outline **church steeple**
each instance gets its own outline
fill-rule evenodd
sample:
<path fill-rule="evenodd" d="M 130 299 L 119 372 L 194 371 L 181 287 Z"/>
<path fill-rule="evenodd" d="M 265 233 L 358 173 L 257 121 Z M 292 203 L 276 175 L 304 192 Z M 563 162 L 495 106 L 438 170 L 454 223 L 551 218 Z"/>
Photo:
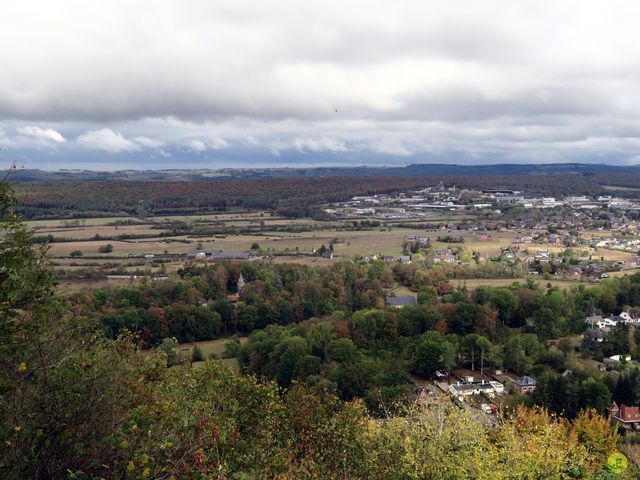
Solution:
<path fill-rule="evenodd" d="M 245 282 L 243 278 L 242 274 L 241 272 L 237 282 L 237 292 L 239 295 L 245 286 Z"/>

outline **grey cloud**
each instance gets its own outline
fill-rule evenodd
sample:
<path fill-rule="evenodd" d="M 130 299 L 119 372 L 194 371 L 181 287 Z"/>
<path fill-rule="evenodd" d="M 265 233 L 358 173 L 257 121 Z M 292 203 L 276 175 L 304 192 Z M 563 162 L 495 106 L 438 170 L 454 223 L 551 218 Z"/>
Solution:
<path fill-rule="evenodd" d="M 51 144 L 61 156 L 72 151 L 127 155 L 194 155 L 204 159 L 209 154 L 242 150 L 307 155 L 386 155 L 400 158 L 456 151 L 471 155 L 559 158 L 609 153 L 636 158 L 640 123 L 640 64 L 635 51 L 640 35 L 634 22 L 640 13 L 640 5 L 630 1 L 606 3 L 590 0 L 543 1 L 453 0 L 446 2 L 355 0 L 347 2 L 334 0 L 254 2 L 250 0 L 214 1 L 73 2 L 66 9 L 49 2 L 26 0 L 7 4 L 0 19 L 0 107 L 0 144 L 17 152 Z"/>
<path fill-rule="evenodd" d="M 54 6 L 28 0 L 8 9 L 3 20 L 8 28 L 0 29 L 0 54 L 6 72 L 0 76 L 0 112 L 8 118 L 108 121 L 173 115 L 185 119 L 225 119 L 236 115 L 260 119 L 299 118 L 326 118 L 335 100 L 350 104 L 344 115 L 364 114 L 384 119 L 386 111 L 374 107 L 385 100 L 405 96 L 411 91 L 394 92 L 393 67 L 399 60 L 408 64 L 400 73 L 403 77 L 414 75 L 417 83 L 427 83 L 436 90 L 446 88 L 458 72 L 467 89 L 472 90 L 476 81 L 467 70 L 472 64 L 480 74 L 504 68 L 504 64 L 520 66 L 504 73 L 515 83 L 541 73 L 540 80 L 545 85 L 544 75 L 571 76 L 570 52 L 544 55 L 539 52 L 556 50 L 554 43 L 564 41 L 572 26 L 557 21 L 560 9 L 550 2 L 524 2 L 520 8 L 506 6 L 501 2 L 453 1 L 449 7 L 425 2 L 407 2 L 391 7 L 387 2 L 270 2 L 268 8 L 253 2 L 190 2 L 189 7 L 177 1 L 159 5 L 154 2 L 95 4 L 78 4 L 72 17 Z M 43 24 L 30 16 L 36 4 L 52 21 Z M 22 45 L 40 44 L 40 48 L 19 49 Z M 607 32 L 614 38 L 616 25 L 609 25 Z M 580 49 L 581 36 L 571 41 Z M 309 74 L 305 75 L 299 70 L 306 65 Z M 576 10 L 576 24 L 582 19 Z"/>

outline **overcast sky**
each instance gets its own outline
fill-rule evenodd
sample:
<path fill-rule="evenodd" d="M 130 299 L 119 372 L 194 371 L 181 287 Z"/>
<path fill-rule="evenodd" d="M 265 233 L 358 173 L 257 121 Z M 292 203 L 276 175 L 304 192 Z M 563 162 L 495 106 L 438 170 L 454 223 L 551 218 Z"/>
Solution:
<path fill-rule="evenodd" d="M 26 167 L 99 169 L 346 164 L 392 165 L 428 162 L 486 163 L 507 162 L 591 162 L 640 164 L 640 1 L 578 0 L 356 1 L 304 0 L 50 1 L 4 1 L 0 22 L 0 168 L 15 159 Z"/>

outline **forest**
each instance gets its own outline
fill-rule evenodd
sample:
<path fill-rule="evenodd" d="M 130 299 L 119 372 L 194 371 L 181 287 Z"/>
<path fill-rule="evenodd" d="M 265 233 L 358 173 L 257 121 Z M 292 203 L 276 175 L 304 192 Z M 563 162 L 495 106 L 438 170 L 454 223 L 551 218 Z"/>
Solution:
<path fill-rule="evenodd" d="M 558 406 L 548 401 L 547 408 L 518 402 L 492 426 L 447 401 L 428 408 L 399 400 L 408 371 L 429 375 L 432 368 L 447 369 L 454 362 L 478 364 L 483 368 L 501 363 L 524 372 L 544 368 L 553 382 L 563 359 L 546 345 L 557 336 L 583 329 L 583 315 L 593 308 L 605 311 L 636 303 L 640 290 L 640 277 L 617 279 L 597 287 L 566 292 L 529 285 L 472 292 L 451 288 L 439 273 L 401 265 L 390 270 L 379 264 L 366 265 L 348 261 L 315 271 L 304 267 L 263 264 L 224 264 L 210 268 L 188 268 L 181 272 L 182 279 L 156 288 L 145 286 L 63 296 L 54 294 L 54 278 L 46 263 L 46 245 L 35 244 L 13 208 L 15 200 L 9 185 L 0 183 L 0 475 L 2 479 L 44 478 L 355 479 L 382 478 L 413 479 L 461 479 L 612 478 L 604 463 L 617 448 L 618 434 L 598 411 L 604 395 L 636 395 L 637 374 L 624 375 L 614 387 L 584 372 L 566 386 L 580 401 L 567 416 L 552 413 Z M 152 348 L 167 334 L 193 340 L 237 333 L 252 333 L 239 352 L 242 371 L 258 376 L 232 372 L 214 359 L 196 364 L 173 362 L 165 350 Z M 419 305 L 396 312 L 383 308 L 382 285 L 395 280 L 418 290 Z M 247 282 L 232 310 L 228 295 L 236 290 L 239 269 Z M 614 478 L 638 478 L 634 466 L 626 474 Z M 542 406 L 548 400 L 533 398 Z"/>
<path fill-rule="evenodd" d="M 619 325 L 601 342 L 590 341 L 588 336 L 577 345 L 564 338 L 586 331 L 585 318 L 592 313 L 617 313 L 640 302 L 640 274 L 607 280 L 591 288 L 580 287 L 569 290 L 541 287 L 536 282 L 516 283 L 509 287 L 452 288 L 440 268 L 423 269 L 419 264 L 390 266 L 384 262 L 345 261 L 323 268 L 261 262 L 192 267 L 181 270 L 182 281 L 117 289 L 105 289 L 68 296 L 68 306 L 80 316 L 99 320 L 107 337 L 116 339 L 123 328 L 137 334 L 143 348 L 158 346 L 164 338 L 175 337 L 180 343 L 251 334 L 243 347 L 231 337 L 228 347 L 238 357 L 242 371 L 275 381 L 285 389 L 295 382 L 305 382 L 321 391 L 327 390 L 344 400 L 363 398 L 372 415 L 382 415 L 395 405 L 411 397 L 413 391 L 410 373 L 431 378 L 438 369 L 448 373 L 457 368 L 504 369 L 520 375 L 532 375 L 540 382 L 534 396 L 514 396 L 515 403 L 540 406 L 572 418 L 585 408 L 593 408 L 602 415 L 612 400 L 632 405 L 640 402 L 640 379 L 633 369 L 608 376 L 575 364 L 571 354 L 600 360 L 613 354 L 640 354 L 640 334 L 630 335 L 629 326 Z M 385 308 L 385 289 L 397 282 L 417 290 L 418 303 L 401 309 Z M 236 302 L 229 303 L 227 296 L 235 291 L 240 272 L 247 283 Z M 559 375 L 570 368 L 572 376 Z"/>
<path fill-rule="evenodd" d="M 229 178 L 180 181 L 144 181 L 136 180 L 86 181 L 62 180 L 58 181 L 16 182 L 14 187 L 20 201 L 18 210 L 24 218 L 29 219 L 110 216 L 125 214 L 142 216 L 152 215 L 191 214 L 237 208 L 266 209 L 288 217 L 322 217 L 318 206 L 324 203 L 347 200 L 356 195 L 393 192 L 438 185 L 441 181 L 448 185 L 454 184 L 462 188 L 491 189 L 509 188 L 547 196 L 574 195 L 598 195 L 608 193 L 602 185 L 640 186 L 640 174 L 567 173 L 542 175 L 493 175 L 475 176 L 455 175 L 433 176 L 349 176 L 270 178 Z"/>

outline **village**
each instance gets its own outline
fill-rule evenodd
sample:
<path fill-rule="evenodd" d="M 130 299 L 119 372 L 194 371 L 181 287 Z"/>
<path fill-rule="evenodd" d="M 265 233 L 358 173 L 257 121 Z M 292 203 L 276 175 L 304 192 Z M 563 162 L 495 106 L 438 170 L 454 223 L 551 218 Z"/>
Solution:
<path fill-rule="evenodd" d="M 405 255 L 396 257 L 384 256 L 385 261 L 410 262 L 413 254 L 429 252 L 428 258 L 435 264 L 459 265 L 489 260 L 511 266 L 521 263 L 522 273 L 571 280 L 578 279 L 594 282 L 608 277 L 610 273 L 638 268 L 640 260 L 636 255 L 640 246 L 640 240 L 636 235 L 640 227 L 640 220 L 635 212 L 640 210 L 639 201 L 610 196 L 570 196 L 560 199 L 549 197 L 533 197 L 523 192 L 510 190 L 474 190 L 445 187 L 442 182 L 437 186 L 394 195 L 382 194 L 355 197 L 348 201 L 331 205 L 323 211 L 336 218 L 353 219 L 365 217 L 370 221 L 419 221 L 430 216 L 429 211 L 450 211 L 470 215 L 460 221 L 440 224 L 422 234 L 408 235 L 405 239 Z M 501 252 L 483 256 L 483 246 L 499 240 Z M 627 252 L 627 256 L 610 255 L 609 252 Z M 375 260 L 377 255 L 366 255 L 364 260 Z"/>
<path fill-rule="evenodd" d="M 492 211 L 499 214 L 504 207 L 517 206 L 526 209 L 549 209 L 564 207 L 574 210 L 577 214 L 605 208 L 610 210 L 631 211 L 640 210 L 640 204 L 637 200 L 611 196 L 569 196 L 559 199 L 552 197 L 536 197 L 521 191 L 505 189 L 501 190 L 491 189 L 486 190 L 460 189 L 454 185 L 447 187 L 441 181 L 437 187 L 429 187 L 408 192 L 393 194 L 382 193 L 364 196 L 356 196 L 348 201 L 335 203 L 325 209 L 326 213 L 340 217 L 358 216 L 372 216 L 383 219 L 420 218 L 428 210 L 469 210 Z"/>
<path fill-rule="evenodd" d="M 459 407 L 474 412 L 480 418 L 490 423 L 494 423 L 514 395 L 532 397 L 537 387 L 537 380 L 531 375 L 516 375 L 504 369 L 483 368 L 484 355 L 480 353 L 478 360 L 480 364 L 478 369 L 474 368 L 475 360 L 471 364 L 471 368 L 461 369 L 454 369 L 448 372 L 436 371 L 433 380 L 427 380 L 416 377 L 415 399 L 418 404 L 428 408 L 432 405 L 450 401 Z M 640 361 L 632 359 L 631 355 L 617 353 L 603 357 L 602 352 L 596 352 L 592 346 L 599 346 L 610 339 L 616 329 L 626 335 L 640 333 L 640 309 L 632 308 L 617 315 L 595 315 L 585 318 L 585 323 L 588 327 L 580 337 L 581 341 L 580 349 L 583 358 L 589 358 L 604 375 L 618 379 L 623 372 L 640 367 Z M 609 421 L 618 426 L 624 435 L 634 435 L 640 431 L 640 406 L 619 404 L 613 401 L 607 409 Z M 387 307 L 400 308 L 416 303 L 411 297 L 387 297 Z M 567 378 L 574 374 L 571 369 L 565 368 L 560 377 Z"/>

